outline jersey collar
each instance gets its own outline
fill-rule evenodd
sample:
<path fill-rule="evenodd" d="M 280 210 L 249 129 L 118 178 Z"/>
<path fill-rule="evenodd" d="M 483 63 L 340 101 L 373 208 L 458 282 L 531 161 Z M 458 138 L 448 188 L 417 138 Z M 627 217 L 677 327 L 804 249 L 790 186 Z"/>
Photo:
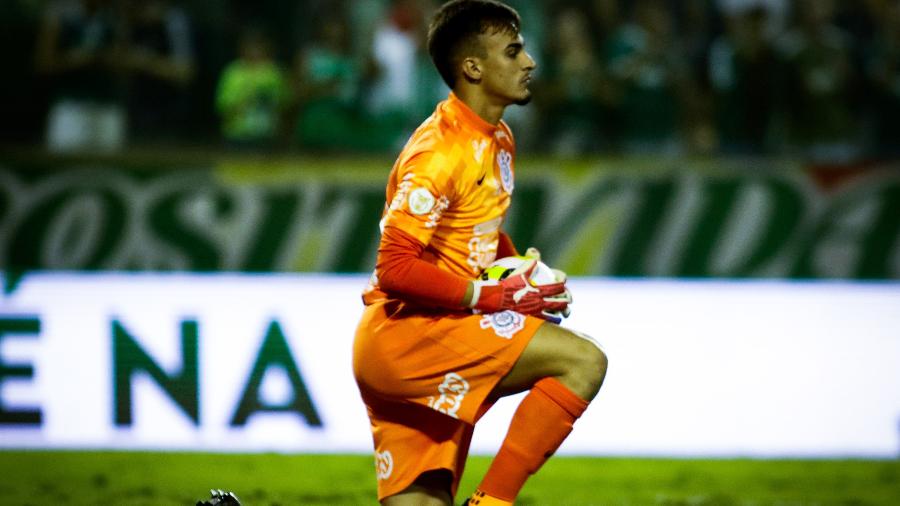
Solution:
<path fill-rule="evenodd" d="M 500 126 L 491 124 L 482 118 L 451 91 L 447 101 L 447 107 L 450 112 L 464 124 L 491 138 Z"/>

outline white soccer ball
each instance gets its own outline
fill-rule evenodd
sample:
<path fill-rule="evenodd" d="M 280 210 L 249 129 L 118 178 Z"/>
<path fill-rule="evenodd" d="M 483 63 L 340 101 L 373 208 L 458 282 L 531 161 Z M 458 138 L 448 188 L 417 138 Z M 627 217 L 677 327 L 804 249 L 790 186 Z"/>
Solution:
<path fill-rule="evenodd" d="M 480 278 L 485 281 L 491 280 L 502 281 L 525 262 L 531 259 L 521 255 L 504 257 L 496 260 L 481 273 Z M 548 284 L 557 282 L 557 277 L 553 270 L 548 266 L 539 260 L 530 278 L 531 283 L 536 286 Z"/>

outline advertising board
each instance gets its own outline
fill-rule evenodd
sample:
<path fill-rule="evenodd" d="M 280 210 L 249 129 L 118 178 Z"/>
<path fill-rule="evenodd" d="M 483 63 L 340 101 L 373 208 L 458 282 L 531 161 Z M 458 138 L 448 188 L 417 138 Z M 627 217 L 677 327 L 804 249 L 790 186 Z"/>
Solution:
<path fill-rule="evenodd" d="M 352 377 L 351 356 L 353 333 L 362 309 L 359 295 L 367 277 L 361 275 L 60 273 L 28 273 L 13 292 L 0 297 L 0 448 L 69 448 L 174 449 L 216 451 L 363 452 L 372 450 L 367 419 Z M 586 332 L 602 343 L 611 360 L 603 389 L 560 452 L 607 455 L 810 456 L 896 457 L 900 446 L 900 285 L 894 283 L 630 280 L 576 277 L 569 282 L 575 297 L 572 317 L 563 324 Z M 516 399 L 503 399 L 476 428 L 474 451 L 491 452 L 500 445 Z"/>

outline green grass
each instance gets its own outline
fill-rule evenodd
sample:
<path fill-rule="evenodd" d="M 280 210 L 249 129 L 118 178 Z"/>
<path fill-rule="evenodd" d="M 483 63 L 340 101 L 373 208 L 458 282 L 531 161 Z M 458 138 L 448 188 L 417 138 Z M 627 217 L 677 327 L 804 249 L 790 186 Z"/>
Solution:
<path fill-rule="evenodd" d="M 209 487 L 234 490 L 246 505 L 334 505 L 375 504 L 372 458 L 355 455 L 255 455 L 136 452 L 40 452 L 0 451 L 0 505 L 84 504 L 89 505 L 193 505 L 198 499 L 207 497 Z M 682 505 L 686 506 L 773 505 L 900 505 L 900 465 L 899 461 L 819 460 L 697 460 L 554 457 L 526 486 L 517 505 Z M 490 461 L 484 457 L 472 457 L 463 480 L 458 501 L 474 488 Z"/>

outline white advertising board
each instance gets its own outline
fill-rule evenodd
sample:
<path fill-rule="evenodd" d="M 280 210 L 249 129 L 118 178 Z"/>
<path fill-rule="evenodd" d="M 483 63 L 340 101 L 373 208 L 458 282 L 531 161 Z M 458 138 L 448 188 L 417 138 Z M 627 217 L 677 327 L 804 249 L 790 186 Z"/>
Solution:
<path fill-rule="evenodd" d="M 0 448 L 76 448 L 173 449 L 213 451 L 366 452 L 372 449 L 367 419 L 351 373 L 352 338 L 361 309 L 360 294 L 366 276 L 40 273 L 28 275 L 12 293 L 0 296 Z M 900 439 L 900 283 L 674 281 L 574 279 L 569 282 L 576 299 L 572 317 L 564 324 L 597 337 L 609 354 L 610 366 L 605 386 L 559 452 L 572 454 L 709 456 L 822 456 L 897 457 Z M 473 451 L 492 453 L 499 445 L 517 401 L 515 397 L 500 402 L 478 425 Z"/>

